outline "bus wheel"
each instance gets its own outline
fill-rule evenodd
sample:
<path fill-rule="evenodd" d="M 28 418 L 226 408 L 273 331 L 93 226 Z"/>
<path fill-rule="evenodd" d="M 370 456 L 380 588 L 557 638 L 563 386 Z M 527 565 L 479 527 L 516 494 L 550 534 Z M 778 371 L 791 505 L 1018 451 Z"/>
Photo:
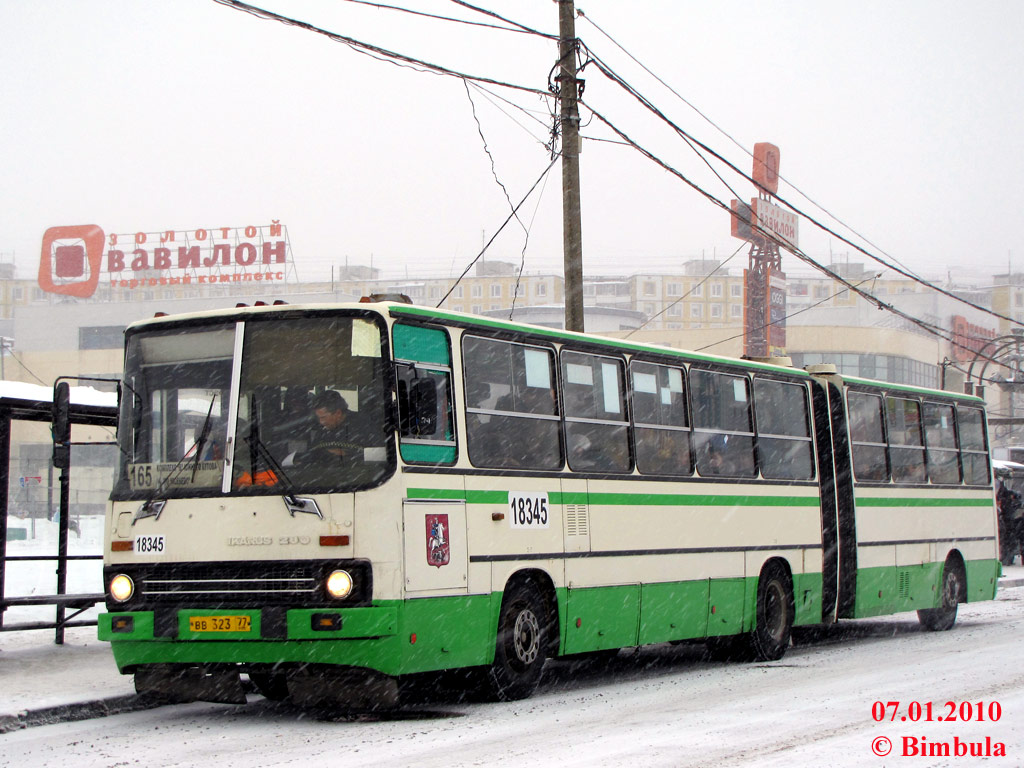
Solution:
<path fill-rule="evenodd" d="M 759 579 L 758 585 L 755 627 L 749 638 L 751 654 L 755 661 L 769 661 L 781 659 L 789 645 L 794 615 L 794 605 L 788 577 L 784 569 L 775 563 L 765 568 Z"/>
<path fill-rule="evenodd" d="M 547 612 L 537 590 L 527 583 L 520 583 L 513 586 L 505 593 L 499 618 L 494 662 L 487 672 L 487 688 L 492 698 L 499 701 L 511 701 L 529 697 L 537 687 L 546 658 L 548 643 L 547 633 L 548 629 Z"/>
<path fill-rule="evenodd" d="M 918 620 L 925 628 L 931 631 L 945 631 L 950 629 L 954 626 L 957 615 L 959 601 L 964 590 L 964 582 L 962 573 L 957 563 L 948 561 L 944 565 L 941 587 L 940 607 L 932 609 L 917 610 Z"/>
<path fill-rule="evenodd" d="M 282 701 L 287 698 L 288 694 L 287 681 L 286 676 L 282 673 L 274 673 L 270 672 L 262 673 L 254 673 L 250 672 L 249 677 L 259 693 L 267 699 L 274 701 Z"/>

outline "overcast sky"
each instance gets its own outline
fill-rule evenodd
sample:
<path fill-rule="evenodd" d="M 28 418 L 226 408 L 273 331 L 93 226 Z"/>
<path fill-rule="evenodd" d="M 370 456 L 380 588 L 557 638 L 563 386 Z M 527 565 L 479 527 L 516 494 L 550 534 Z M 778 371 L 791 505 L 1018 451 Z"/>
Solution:
<path fill-rule="evenodd" d="M 546 169 L 550 99 L 492 86 L 486 95 L 456 78 L 425 74 L 372 59 L 321 35 L 255 17 L 207 0 L 0 0 L 1 140 L 0 253 L 6 262 L 14 254 L 20 277 L 34 276 L 43 232 L 49 226 L 92 223 L 111 233 L 285 223 L 301 280 L 326 278 L 332 264 L 374 264 L 390 276 L 446 276 L 460 273 L 509 214 L 509 203 L 494 178 L 473 113 L 474 106 L 500 180 L 518 203 Z M 850 232 L 813 205 L 820 205 L 887 254 L 932 279 L 983 280 L 1012 264 L 1024 270 L 1024 247 L 1017 244 L 1024 193 L 1017 174 L 1023 171 L 1024 4 L 1014 0 L 862 2 L 767 2 L 763 0 L 578 0 L 577 34 L 598 56 L 676 123 L 749 174 L 753 143 L 767 140 L 781 147 L 781 196 L 850 237 Z M 726 258 L 739 248 L 724 213 L 687 185 L 626 145 L 585 140 L 581 159 L 584 268 L 590 274 L 672 269 L 700 255 Z M 255 4 L 350 37 L 468 73 L 545 90 L 557 45 L 544 38 L 439 21 L 337 0 L 252 0 Z M 719 200 L 754 196 L 753 186 L 716 162 L 731 191 L 675 133 L 592 66 L 586 68 L 584 101 L 653 153 Z M 527 272 L 562 272 L 560 174 L 557 164 L 519 212 L 530 233 L 524 264 Z M 557 33 L 557 7 L 552 0 L 479 0 L 481 5 L 539 30 Z M 801 220 L 800 245 L 816 260 L 867 260 L 847 245 Z M 392 0 L 397 5 L 486 23 L 489 18 L 444 0 Z M 486 257 L 520 262 L 525 228 L 513 223 L 497 240 Z M 724 131 L 720 131 L 637 66 L 591 20 Z M 616 138 L 583 108 L 585 137 Z M 808 270 L 786 256 L 789 272 Z M 745 247 L 729 266 L 743 266 Z"/>

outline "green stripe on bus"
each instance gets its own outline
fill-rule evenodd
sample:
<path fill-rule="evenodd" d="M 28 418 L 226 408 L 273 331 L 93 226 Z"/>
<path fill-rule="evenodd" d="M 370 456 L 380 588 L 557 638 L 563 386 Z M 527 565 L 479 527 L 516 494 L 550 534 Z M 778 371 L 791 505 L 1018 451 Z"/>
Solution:
<path fill-rule="evenodd" d="M 685 494 L 553 492 L 548 494 L 551 504 L 579 504 L 633 506 L 728 506 L 819 507 L 819 499 L 815 496 L 790 496 L 699 494 Z M 433 489 L 409 488 L 408 493 L 409 499 L 439 499 L 462 500 L 472 504 L 507 504 L 509 491 L 462 491 L 455 489 Z"/>
<path fill-rule="evenodd" d="M 955 498 L 937 498 L 915 497 L 911 498 L 889 497 L 855 497 L 855 503 L 859 506 L 872 507 L 992 507 L 995 503 L 991 497 L 959 499 Z"/>

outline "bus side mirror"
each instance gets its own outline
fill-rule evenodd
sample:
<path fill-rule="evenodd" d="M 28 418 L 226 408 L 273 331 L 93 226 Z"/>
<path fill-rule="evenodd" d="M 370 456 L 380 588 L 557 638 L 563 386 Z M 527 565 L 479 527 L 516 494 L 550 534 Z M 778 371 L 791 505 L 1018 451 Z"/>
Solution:
<path fill-rule="evenodd" d="M 70 466 L 70 434 L 71 430 L 70 407 L 70 386 L 65 380 L 55 384 L 52 408 L 52 429 L 54 445 L 53 454 L 53 466 L 64 470 Z"/>
<path fill-rule="evenodd" d="M 429 436 L 434 434 L 437 428 L 437 394 L 435 382 L 431 379 L 425 378 L 416 380 L 412 383 L 409 394 L 412 432 L 417 436 Z"/>

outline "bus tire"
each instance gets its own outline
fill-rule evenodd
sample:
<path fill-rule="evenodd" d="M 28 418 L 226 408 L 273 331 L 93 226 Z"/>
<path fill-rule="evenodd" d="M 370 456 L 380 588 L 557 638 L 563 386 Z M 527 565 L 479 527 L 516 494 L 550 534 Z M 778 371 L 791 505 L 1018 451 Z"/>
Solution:
<path fill-rule="evenodd" d="M 951 629 L 954 625 L 957 617 L 958 605 L 965 591 L 966 584 L 961 567 L 955 560 L 947 560 L 944 566 L 941 584 L 940 604 L 937 608 L 918 610 L 917 614 L 920 623 L 929 631 L 945 631 Z"/>
<path fill-rule="evenodd" d="M 795 609 L 789 576 L 784 568 L 773 562 L 764 568 L 758 582 L 755 626 L 749 637 L 750 653 L 754 661 L 773 661 L 782 658 L 788 647 L 790 641 Z"/>
<path fill-rule="evenodd" d="M 272 701 L 284 701 L 288 696 L 287 678 L 284 673 L 276 672 L 250 672 L 248 676 L 258 692 L 265 698 Z"/>
<path fill-rule="evenodd" d="M 546 607 L 536 588 L 530 582 L 519 582 L 507 589 L 504 596 L 498 622 L 495 658 L 486 675 L 487 691 L 492 699 L 499 701 L 511 701 L 527 698 L 534 692 L 539 682 L 550 644 L 548 635 L 550 624 Z"/>

